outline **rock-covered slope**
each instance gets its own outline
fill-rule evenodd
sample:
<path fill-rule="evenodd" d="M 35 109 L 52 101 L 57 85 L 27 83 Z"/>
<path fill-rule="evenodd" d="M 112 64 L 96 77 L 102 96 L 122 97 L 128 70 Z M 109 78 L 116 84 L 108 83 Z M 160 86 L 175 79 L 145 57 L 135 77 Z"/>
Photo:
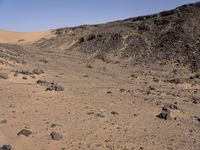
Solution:
<path fill-rule="evenodd" d="M 162 64 L 169 63 L 181 64 L 193 71 L 195 71 L 200 68 L 200 58 L 198 57 L 200 54 L 200 2 L 197 3 L 185 5 L 169 11 L 164 11 L 160 13 L 151 15 L 138 17 L 97 25 L 86 25 L 70 28 L 63 28 L 51 31 L 57 36 L 49 39 L 43 38 L 35 43 L 36 46 L 47 49 L 51 48 L 64 50 L 67 51 L 77 51 L 92 57 L 108 61 L 128 60 L 133 63 L 145 64 L 158 63 Z"/>

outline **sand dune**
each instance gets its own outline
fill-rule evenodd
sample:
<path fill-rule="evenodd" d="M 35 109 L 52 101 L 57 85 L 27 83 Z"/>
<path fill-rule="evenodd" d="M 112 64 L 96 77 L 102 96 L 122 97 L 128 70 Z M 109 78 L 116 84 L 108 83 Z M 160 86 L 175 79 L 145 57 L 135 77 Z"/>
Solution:
<path fill-rule="evenodd" d="M 49 31 L 35 32 L 16 32 L 12 31 L 0 30 L 0 43 L 9 43 L 13 44 L 14 42 L 14 44 L 18 43 L 23 44 L 29 44 L 34 42 L 42 38 L 48 38 L 52 36 L 50 29 Z"/>

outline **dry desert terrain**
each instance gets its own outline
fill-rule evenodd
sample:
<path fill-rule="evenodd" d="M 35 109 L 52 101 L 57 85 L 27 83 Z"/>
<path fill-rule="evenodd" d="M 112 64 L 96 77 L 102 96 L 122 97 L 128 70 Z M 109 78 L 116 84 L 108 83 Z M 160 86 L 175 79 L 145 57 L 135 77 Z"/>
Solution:
<path fill-rule="evenodd" d="M 42 32 L 23 33 L 7 31 L 0 31 L 0 146 L 0 150 L 121 150 L 200 150 L 200 63 L 199 59 L 200 49 L 200 3 L 195 3 L 157 14 L 128 19 L 99 25 L 87 25 L 70 28 L 64 28 Z"/>

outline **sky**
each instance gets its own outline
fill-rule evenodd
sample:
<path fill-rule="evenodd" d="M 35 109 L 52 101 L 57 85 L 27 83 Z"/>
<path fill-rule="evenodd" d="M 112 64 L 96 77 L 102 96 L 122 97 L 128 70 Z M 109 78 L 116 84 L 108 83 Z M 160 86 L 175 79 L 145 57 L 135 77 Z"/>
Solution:
<path fill-rule="evenodd" d="M 111 21 L 117 20 L 124 19 L 136 16 L 146 15 L 159 12 L 165 10 L 173 9 L 181 5 L 189 3 L 197 2 L 200 0 L 0 0 L 0 29 L 16 31 L 21 31 L 25 32 L 29 31 L 40 31 L 58 28 L 63 27 L 67 27 L 76 26 L 84 24 L 92 24 L 105 23 Z"/>

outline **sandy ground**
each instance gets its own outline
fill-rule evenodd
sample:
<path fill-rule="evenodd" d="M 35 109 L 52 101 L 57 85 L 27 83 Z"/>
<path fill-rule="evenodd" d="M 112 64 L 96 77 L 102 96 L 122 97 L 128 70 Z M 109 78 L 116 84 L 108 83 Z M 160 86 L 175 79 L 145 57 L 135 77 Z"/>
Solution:
<path fill-rule="evenodd" d="M 37 65 L 44 70 L 44 74 L 38 76 L 34 79 L 27 75 L 27 80 L 22 79 L 23 75 L 14 76 L 11 71 L 7 80 L 0 80 L 0 121 L 6 120 L 6 123 L 0 123 L 0 145 L 7 144 L 11 144 L 14 150 L 65 150 L 157 150 L 200 150 L 200 124 L 194 116 L 199 116 L 200 112 L 200 104 L 195 104 L 191 102 L 191 96 L 199 96 L 200 85 L 187 84 L 173 84 L 164 82 L 168 74 L 167 70 L 162 72 L 145 70 L 140 68 L 126 67 L 121 64 L 110 64 L 97 60 L 91 63 L 92 68 L 78 55 L 69 54 L 61 55 L 62 53 L 56 52 L 52 54 L 35 50 L 26 54 L 31 58 L 27 64 L 20 67 L 32 69 Z M 45 91 L 45 88 L 36 84 L 38 79 L 45 79 L 48 81 L 55 81 L 64 87 L 65 91 L 57 92 Z M 162 106 L 166 103 L 177 104 L 178 110 L 171 110 L 171 120 L 164 120 L 156 117 L 162 110 Z M 33 132 L 29 137 L 16 135 L 22 129 L 27 129 Z M 52 140 L 50 134 L 54 131 L 59 133 L 64 137 L 58 141 Z M 41 58 L 45 58 L 49 63 L 37 61 Z M 159 81 L 155 83 L 155 78 Z"/>
<path fill-rule="evenodd" d="M 34 32 L 18 32 L 10 31 L 0 30 L 0 43 L 9 43 L 14 44 L 12 43 L 17 44 L 30 44 L 42 38 L 48 38 L 52 36 L 51 31 Z"/>

